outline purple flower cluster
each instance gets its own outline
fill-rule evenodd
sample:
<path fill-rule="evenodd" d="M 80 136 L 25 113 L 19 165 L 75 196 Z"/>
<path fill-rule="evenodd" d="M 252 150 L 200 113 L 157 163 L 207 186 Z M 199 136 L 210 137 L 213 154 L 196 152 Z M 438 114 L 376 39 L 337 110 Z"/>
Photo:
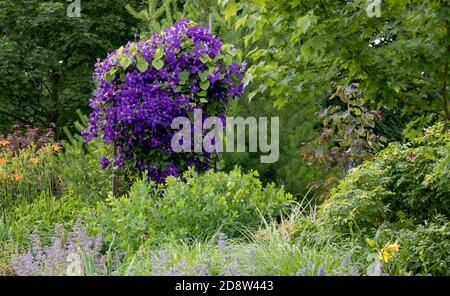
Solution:
<path fill-rule="evenodd" d="M 61 225 L 56 225 L 54 231 L 54 235 L 51 240 L 51 244 L 47 246 L 42 246 L 39 232 L 35 229 L 30 237 L 31 244 L 31 248 L 28 252 L 12 257 L 11 261 L 12 267 L 15 273 L 20 276 L 64 275 L 66 274 L 70 263 L 69 259 L 72 254 L 76 254 L 83 259 L 80 263 L 81 271 L 84 272 L 85 258 L 91 258 L 99 271 L 106 269 L 104 265 L 105 261 L 102 257 L 100 253 L 103 243 L 102 237 L 92 238 L 87 235 L 81 224 L 81 220 L 78 220 L 72 232 L 65 236 Z"/>
<path fill-rule="evenodd" d="M 122 169 L 126 162 L 140 171 L 147 171 L 150 178 L 160 182 L 170 175 L 177 175 L 191 165 L 195 166 L 198 171 L 206 168 L 211 155 L 202 153 L 174 153 L 171 148 L 171 139 L 176 131 L 171 129 L 171 122 L 175 117 L 182 116 L 189 118 L 194 108 L 202 108 L 204 114 L 217 115 L 223 114 L 226 102 L 240 95 L 243 91 L 242 77 L 246 62 L 239 64 L 235 62 L 239 54 L 233 46 L 222 44 L 221 39 L 211 34 L 207 28 L 197 26 L 187 19 L 183 19 L 163 31 L 147 39 L 129 43 L 109 54 L 104 61 L 97 61 L 94 77 L 97 86 L 94 96 L 90 101 L 91 113 L 88 120 L 88 127 L 82 133 L 87 142 L 96 137 L 102 137 L 104 144 L 113 143 L 119 153 L 111 162 Z M 101 163 L 103 168 L 109 167 L 109 160 L 102 158 Z"/>

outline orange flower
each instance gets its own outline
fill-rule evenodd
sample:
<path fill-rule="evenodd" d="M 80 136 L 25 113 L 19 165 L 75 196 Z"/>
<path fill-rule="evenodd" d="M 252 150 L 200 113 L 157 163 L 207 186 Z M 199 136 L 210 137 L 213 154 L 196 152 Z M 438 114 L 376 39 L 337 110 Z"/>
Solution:
<path fill-rule="evenodd" d="M 58 152 L 63 148 L 58 144 L 53 144 L 51 147 L 54 152 Z"/>
<path fill-rule="evenodd" d="M 15 181 L 20 181 L 23 177 L 19 175 L 15 174 L 16 175 L 13 175 L 12 179 Z"/>
<path fill-rule="evenodd" d="M 0 142 L 0 146 L 5 146 L 10 144 L 10 142 L 6 140 L 1 140 Z"/>
<path fill-rule="evenodd" d="M 3 165 L 7 163 L 7 160 L 5 159 L 0 158 L 0 165 Z"/>
<path fill-rule="evenodd" d="M 30 161 L 33 165 L 37 165 L 39 163 L 40 159 L 39 157 L 34 157 L 36 158 L 31 158 Z"/>

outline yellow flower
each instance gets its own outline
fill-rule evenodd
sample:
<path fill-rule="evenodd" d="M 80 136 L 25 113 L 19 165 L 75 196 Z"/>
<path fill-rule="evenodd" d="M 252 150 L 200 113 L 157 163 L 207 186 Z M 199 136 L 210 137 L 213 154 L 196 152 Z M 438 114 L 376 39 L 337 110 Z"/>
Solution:
<path fill-rule="evenodd" d="M 23 177 L 19 175 L 16 174 L 12 176 L 13 181 L 20 181 Z"/>
<path fill-rule="evenodd" d="M 34 157 L 36 158 L 31 158 L 30 161 L 33 165 L 37 165 L 39 163 L 40 159 L 39 157 Z"/>
<path fill-rule="evenodd" d="M 51 147 L 54 152 L 58 152 L 63 148 L 58 144 L 53 144 Z"/>
<path fill-rule="evenodd" d="M 6 140 L 1 140 L 0 142 L 0 146 L 5 146 L 10 144 L 10 142 Z"/>
<path fill-rule="evenodd" d="M 0 158 L 0 165 L 3 165 L 7 163 L 7 160 L 5 159 Z"/>
<path fill-rule="evenodd" d="M 387 243 L 378 253 L 380 262 L 381 261 L 388 262 L 394 258 L 395 254 L 399 252 L 400 246 L 397 242 L 393 244 L 391 244 Z"/>

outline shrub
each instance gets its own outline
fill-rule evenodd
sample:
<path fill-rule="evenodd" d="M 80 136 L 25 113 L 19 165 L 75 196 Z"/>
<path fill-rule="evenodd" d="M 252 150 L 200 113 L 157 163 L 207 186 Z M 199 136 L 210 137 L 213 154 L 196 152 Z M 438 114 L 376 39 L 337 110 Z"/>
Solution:
<path fill-rule="evenodd" d="M 331 197 L 321 208 L 320 214 L 326 223 L 346 232 L 357 230 L 370 231 L 385 221 L 395 223 L 400 227 L 411 227 L 431 218 L 437 214 L 441 214 L 448 218 L 450 214 L 450 185 L 448 181 L 450 177 L 450 131 L 446 129 L 444 123 L 439 123 L 426 130 L 423 136 L 418 138 L 412 143 L 401 145 L 397 143 L 393 143 L 379 153 L 373 161 L 368 161 L 348 174 L 332 192 Z"/>
<path fill-rule="evenodd" d="M 68 140 L 62 143 L 63 153 L 57 154 L 57 162 L 56 171 L 61 181 L 61 188 L 62 192 L 77 196 L 81 196 L 95 200 L 100 198 L 104 199 L 112 189 L 112 177 L 113 171 L 111 167 L 103 170 L 99 170 L 99 164 L 102 156 L 108 156 L 112 155 L 112 148 L 102 144 L 101 139 L 95 139 L 91 141 L 90 145 L 86 145 L 83 138 L 79 134 L 72 135 L 66 128 L 65 130 Z M 87 124 L 87 117 L 80 114 L 80 122 L 74 123 L 79 131 Z"/>
<path fill-rule="evenodd" d="M 192 169 L 183 174 L 183 178 L 167 177 L 165 185 L 146 184 L 145 180 L 137 181 L 132 187 L 129 196 L 117 199 L 110 198 L 104 203 L 99 203 L 95 215 L 90 215 L 89 220 L 93 231 L 106 234 L 105 239 L 112 240 L 115 232 L 114 242 L 124 248 L 138 246 L 141 239 L 156 240 L 155 234 L 163 234 L 180 238 L 206 238 L 220 230 L 230 236 L 236 236 L 239 232 L 239 227 L 254 228 L 258 227 L 262 217 L 275 217 L 286 211 L 291 203 L 292 196 L 272 184 L 263 188 L 255 172 L 243 175 L 238 168 L 228 173 L 208 171 L 201 176 Z"/>
<path fill-rule="evenodd" d="M 95 74 L 97 85 L 95 95 L 90 104 L 92 111 L 88 120 L 89 126 L 83 133 L 87 141 L 101 136 L 105 144 L 113 143 L 119 154 L 113 160 L 113 164 L 123 168 L 125 161 L 130 161 L 130 166 L 141 171 L 147 171 L 150 178 L 162 183 L 167 175 L 177 175 L 191 164 L 196 164 L 196 168 L 203 168 L 210 154 L 174 153 L 171 147 L 171 140 L 175 132 L 171 127 L 172 119 L 181 116 L 190 119 L 195 108 L 200 108 L 209 115 L 221 115 L 224 111 L 224 106 L 227 101 L 241 94 L 243 90 L 242 77 L 243 67 L 240 63 L 241 55 L 233 46 L 225 44 L 217 37 L 212 35 L 207 28 L 196 26 L 191 21 L 184 19 L 148 39 L 132 42 L 110 53 L 103 62 L 98 62 Z M 107 166 L 111 160 L 103 159 L 103 167 Z"/>
<path fill-rule="evenodd" d="M 390 274 L 394 273 L 398 274 L 431 275 L 450 275 L 450 223 L 447 218 L 439 216 L 429 222 L 419 225 L 414 229 L 402 229 L 398 230 L 392 229 L 390 225 L 382 225 L 375 236 L 376 240 L 383 243 L 389 241 L 397 241 L 400 246 L 399 256 L 391 268 L 386 271 Z"/>

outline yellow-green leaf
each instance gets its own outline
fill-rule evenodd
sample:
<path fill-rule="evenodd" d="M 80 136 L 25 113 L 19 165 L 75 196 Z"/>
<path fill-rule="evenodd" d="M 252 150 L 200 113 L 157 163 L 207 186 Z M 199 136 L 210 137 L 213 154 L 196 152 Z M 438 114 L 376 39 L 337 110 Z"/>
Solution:
<path fill-rule="evenodd" d="M 238 9 L 239 5 L 233 1 L 229 3 L 226 9 L 223 10 L 225 20 L 228 20 L 231 16 L 235 15 Z"/>

